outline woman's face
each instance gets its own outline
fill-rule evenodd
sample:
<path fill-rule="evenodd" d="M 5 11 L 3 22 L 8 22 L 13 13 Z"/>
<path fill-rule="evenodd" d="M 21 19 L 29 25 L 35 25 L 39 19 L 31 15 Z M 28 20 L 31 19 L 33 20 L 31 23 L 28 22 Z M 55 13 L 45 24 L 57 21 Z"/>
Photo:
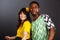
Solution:
<path fill-rule="evenodd" d="M 26 18 L 27 18 L 25 14 L 22 12 L 21 11 L 20 18 L 23 22 Z"/>

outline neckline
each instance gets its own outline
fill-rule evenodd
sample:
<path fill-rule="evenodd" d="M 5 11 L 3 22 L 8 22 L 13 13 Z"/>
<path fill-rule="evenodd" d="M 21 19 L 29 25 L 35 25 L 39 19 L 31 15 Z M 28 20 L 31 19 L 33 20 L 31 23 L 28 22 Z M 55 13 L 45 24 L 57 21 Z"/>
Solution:
<path fill-rule="evenodd" d="M 33 22 L 34 22 L 42 16 L 40 14 L 36 20 L 33 20 Z"/>

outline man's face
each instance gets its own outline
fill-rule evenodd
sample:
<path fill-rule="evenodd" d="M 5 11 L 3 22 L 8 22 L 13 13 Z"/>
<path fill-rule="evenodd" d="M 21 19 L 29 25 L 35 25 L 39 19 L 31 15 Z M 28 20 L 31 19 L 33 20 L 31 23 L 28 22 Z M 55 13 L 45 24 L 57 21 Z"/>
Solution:
<path fill-rule="evenodd" d="M 31 4 L 30 8 L 30 12 L 34 15 L 38 14 L 36 13 L 39 12 L 39 6 L 37 4 L 33 3 L 34 4 Z"/>

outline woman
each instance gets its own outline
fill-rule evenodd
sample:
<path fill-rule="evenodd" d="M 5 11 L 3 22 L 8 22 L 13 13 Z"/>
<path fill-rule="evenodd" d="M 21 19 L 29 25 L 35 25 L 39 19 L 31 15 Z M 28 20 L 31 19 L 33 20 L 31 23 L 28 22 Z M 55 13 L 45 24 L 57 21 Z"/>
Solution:
<path fill-rule="evenodd" d="M 13 37 L 7 36 L 4 37 L 8 40 L 29 40 L 30 38 L 30 34 L 31 22 L 30 24 L 31 20 L 30 22 L 30 17 L 29 13 L 28 13 L 26 8 L 22 8 L 19 13 L 18 16 L 19 18 L 18 23 L 17 32 L 16 36 L 11 36 Z"/>

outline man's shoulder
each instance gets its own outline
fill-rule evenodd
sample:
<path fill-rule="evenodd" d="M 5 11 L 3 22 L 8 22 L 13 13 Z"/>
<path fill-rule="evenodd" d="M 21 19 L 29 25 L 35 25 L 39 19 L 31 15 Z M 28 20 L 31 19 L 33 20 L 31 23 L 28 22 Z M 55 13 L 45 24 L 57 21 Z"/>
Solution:
<path fill-rule="evenodd" d="M 45 17 L 49 17 L 49 15 L 47 14 L 41 14 L 41 16 Z"/>
<path fill-rule="evenodd" d="M 50 16 L 47 14 L 40 14 L 43 16 Z"/>

